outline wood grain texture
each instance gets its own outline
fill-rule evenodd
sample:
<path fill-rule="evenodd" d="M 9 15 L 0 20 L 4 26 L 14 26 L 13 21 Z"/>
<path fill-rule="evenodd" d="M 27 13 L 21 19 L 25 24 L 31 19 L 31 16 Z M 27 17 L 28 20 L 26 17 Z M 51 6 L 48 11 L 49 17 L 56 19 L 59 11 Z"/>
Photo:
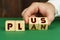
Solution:
<path fill-rule="evenodd" d="M 0 17 L 21 17 L 21 12 L 31 4 L 34 2 L 46 2 L 48 0 L 0 0 Z"/>

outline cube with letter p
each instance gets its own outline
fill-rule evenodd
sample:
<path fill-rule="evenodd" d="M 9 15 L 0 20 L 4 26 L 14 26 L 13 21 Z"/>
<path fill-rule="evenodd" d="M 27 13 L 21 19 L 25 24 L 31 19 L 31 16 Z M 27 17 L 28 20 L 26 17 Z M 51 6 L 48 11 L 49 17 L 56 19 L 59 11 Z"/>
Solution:
<path fill-rule="evenodd" d="M 13 20 L 7 20 L 5 24 L 5 30 L 8 31 L 15 31 L 15 21 Z"/>

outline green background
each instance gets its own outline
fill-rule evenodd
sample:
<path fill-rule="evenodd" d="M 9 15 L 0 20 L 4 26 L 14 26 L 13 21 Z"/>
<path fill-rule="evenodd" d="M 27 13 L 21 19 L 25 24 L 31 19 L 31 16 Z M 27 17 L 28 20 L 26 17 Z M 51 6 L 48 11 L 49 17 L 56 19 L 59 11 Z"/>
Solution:
<path fill-rule="evenodd" d="M 5 29 L 5 21 L 8 20 L 22 20 L 22 18 L 0 18 L 0 40 L 60 40 L 60 18 L 55 18 L 55 19 L 49 27 L 49 29 L 47 30 L 28 30 L 28 25 L 26 25 L 26 31 L 20 32 L 21 31 L 17 32 L 18 31 L 12 32 L 6 32 Z"/>

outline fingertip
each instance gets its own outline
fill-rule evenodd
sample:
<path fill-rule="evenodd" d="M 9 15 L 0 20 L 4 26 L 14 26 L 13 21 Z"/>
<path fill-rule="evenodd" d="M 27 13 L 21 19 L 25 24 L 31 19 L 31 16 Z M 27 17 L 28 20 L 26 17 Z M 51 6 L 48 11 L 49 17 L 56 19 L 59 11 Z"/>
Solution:
<path fill-rule="evenodd" d="M 28 24 L 28 22 L 29 21 L 25 20 L 25 23 Z"/>
<path fill-rule="evenodd" d="M 27 25 L 29 20 L 27 17 L 26 18 L 25 16 L 24 20 Z"/>

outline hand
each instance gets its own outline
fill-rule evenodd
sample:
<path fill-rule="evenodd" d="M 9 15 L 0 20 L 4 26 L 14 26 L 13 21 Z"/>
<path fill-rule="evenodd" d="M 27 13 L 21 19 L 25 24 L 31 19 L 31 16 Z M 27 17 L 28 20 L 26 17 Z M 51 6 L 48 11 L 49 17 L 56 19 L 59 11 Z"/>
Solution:
<path fill-rule="evenodd" d="M 29 17 L 33 17 L 31 16 L 35 17 L 36 12 L 38 14 L 37 12 L 39 11 L 41 15 L 42 14 L 45 18 L 46 16 L 48 18 L 49 26 L 51 24 L 55 17 L 54 18 L 55 13 L 54 15 L 55 9 L 55 8 L 52 4 L 47 2 L 45 3 L 33 2 L 35 3 L 33 3 L 27 8 L 22 12 L 22 15 L 26 23 L 28 23 L 28 21 Z"/>

